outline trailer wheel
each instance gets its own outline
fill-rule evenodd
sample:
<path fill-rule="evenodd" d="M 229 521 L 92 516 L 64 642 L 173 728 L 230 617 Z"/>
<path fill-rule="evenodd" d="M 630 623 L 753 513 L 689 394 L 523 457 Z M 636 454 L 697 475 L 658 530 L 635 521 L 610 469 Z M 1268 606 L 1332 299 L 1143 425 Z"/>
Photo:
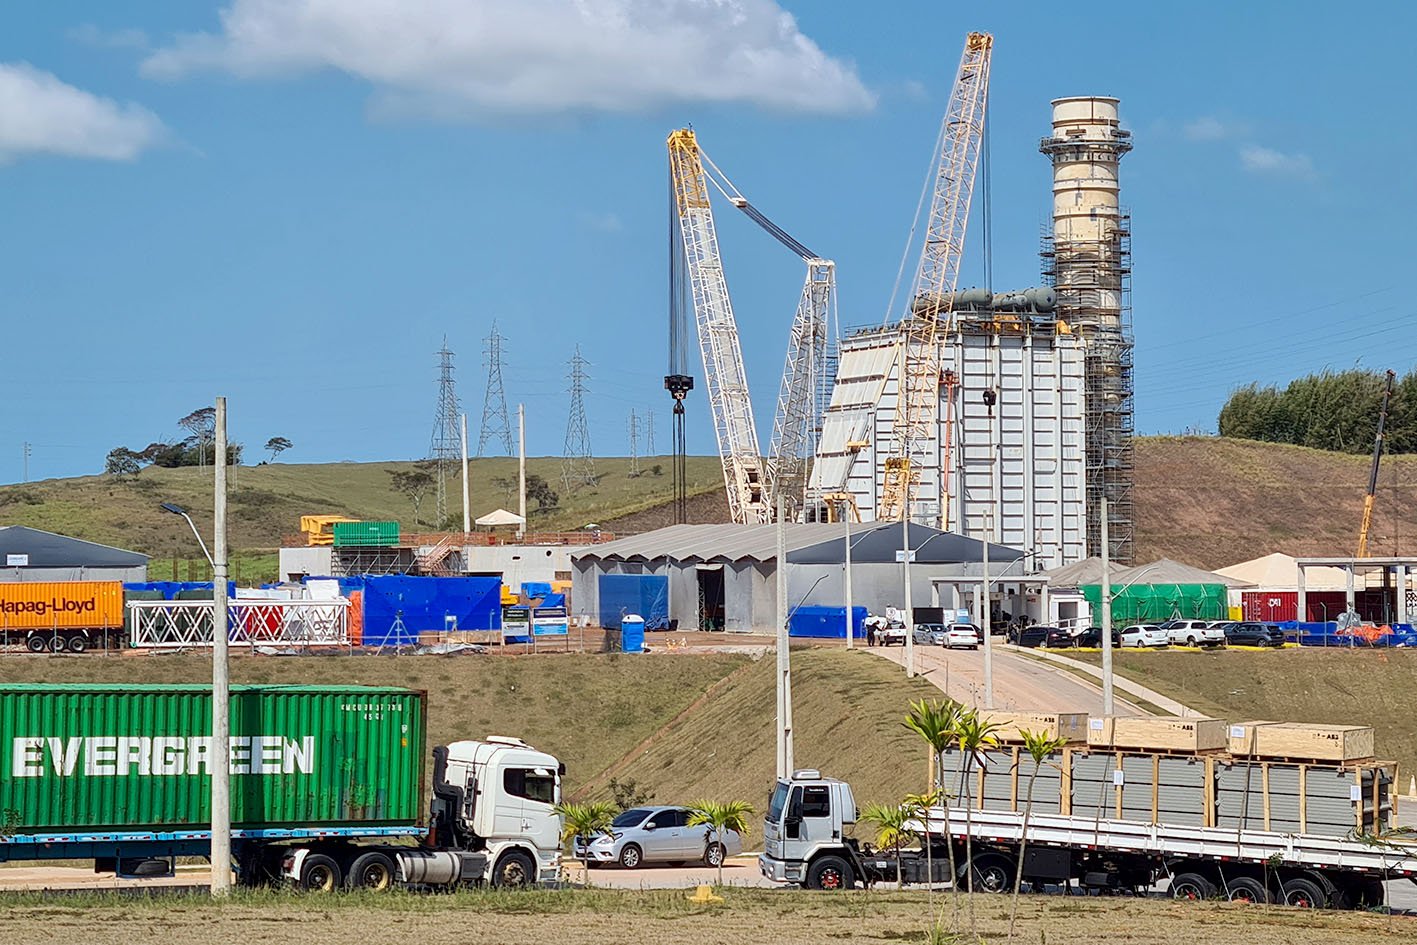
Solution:
<path fill-rule="evenodd" d="M 332 893 L 341 887 L 343 879 L 339 865 L 332 857 L 322 854 L 310 854 L 305 859 L 302 865 L 298 887 L 302 892 L 321 893 Z"/>
<path fill-rule="evenodd" d="M 493 886 L 503 888 L 517 888 L 533 885 L 536 879 L 535 865 L 530 856 L 519 850 L 511 850 L 503 855 L 497 862 L 492 878 Z"/>
<path fill-rule="evenodd" d="M 82 633 L 79 633 L 65 638 L 64 642 L 69 652 L 77 654 L 85 652 L 88 648 L 89 641 L 86 635 Z"/>
<path fill-rule="evenodd" d="M 1295 877 L 1285 881 L 1280 885 L 1284 904 L 1299 908 L 1318 909 L 1327 906 L 1329 897 L 1327 893 L 1316 881 L 1303 877 Z"/>
<path fill-rule="evenodd" d="M 842 858 L 828 855 L 819 858 L 813 862 L 808 871 L 806 885 L 808 889 L 825 890 L 851 889 L 854 885 L 854 879 L 850 865 Z"/>
<path fill-rule="evenodd" d="M 1270 902 L 1270 896 L 1264 884 L 1260 880 L 1249 877 L 1238 877 L 1228 881 L 1226 889 L 1226 897 L 1229 901 L 1256 904 L 1264 904 Z"/>
<path fill-rule="evenodd" d="M 1016 867 L 1011 859 L 1001 854 L 989 853 L 974 857 L 972 869 L 972 891 L 991 893 L 1009 892 L 1012 888 Z"/>
<path fill-rule="evenodd" d="M 1211 900 L 1217 896 L 1217 888 L 1208 878 L 1198 873 L 1187 872 L 1178 874 L 1171 881 L 1171 893 L 1173 898 L 1183 900 L 1200 901 Z"/>
<path fill-rule="evenodd" d="M 36 633 L 29 635 L 26 639 L 26 648 L 33 653 L 45 653 L 48 649 L 48 641 L 42 636 Z"/>
<path fill-rule="evenodd" d="M 393 860 L 383 852 L 371 851 L 362 854 L 353 861 L 346 875 L 346 888 L 353 890 L 363 890 L 381 892 L 392 888 L 395 882 L 395 868 Z"/>

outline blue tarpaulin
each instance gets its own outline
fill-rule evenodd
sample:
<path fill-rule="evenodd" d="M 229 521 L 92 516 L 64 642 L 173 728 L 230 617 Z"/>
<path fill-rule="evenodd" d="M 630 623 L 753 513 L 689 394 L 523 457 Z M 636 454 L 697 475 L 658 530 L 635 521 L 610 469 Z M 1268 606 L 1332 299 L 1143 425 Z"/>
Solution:
<path fill-rule="evenodd" d="M 1417 631 L 1411 624 L 1393 624 L 1387 632 L 1375 633 L 1372 628 L 1360 628 L 1358 633 L 1341 630 L 1336 622 L 1290 622 L 1279 623 L 1287 638 L 1294 639 L 1303 646 L 1336 647 L 1417 647 Z"/>
<path fill-rule="evenodd" d="M 341 578 L 339 582 L 342 591 L 363 590 L 363 624 L 362 641 L 365 646 L 392 646 L 416 643 L 419 632 L 451 630 L 454 619 L 458 630 L 501 630 L 501 580 L 496 577 L 439 577 L 394 575 Z M 395 629 L 395 618 L 401 618 L 403 633 Z"/>
<path fill-rule="evenodd" d="M 814 606 L 800 606 L 789 617 L 789 636 L 796 637 L 829 638 L 845 639 L 847 635 L 846 630 L 846 607 Z M 852 607 L 853 616 L 854 636 L 859 639 L 864 638 L 863 624 L 868 614 L 867 608 L 863 606 Z"/>
<path fill-rule="evenodd" d="M 214 582 L 198 582 L 158 581 L 156 582 L 135 582 L 123 583 L 124 591 L 156 591 L 162 593 L 164 600 L 177 600 L 179 594 L 206 591 L 208 600 L 214 589 Z M 236 586 L 234 581 L 228 581 L 228 597 L 234 599 L 236 595 Z M 199 599 L 193 596 L 188 599 Z"/>
<path fill-rule="evenodd" d="M 524 597 L 529 599 L 544 598 L 552 593 L 552 585 L 548 582 L 523 582 L 521 586 L 521 592 Z"/>
<path fill-rule="evenodd" d="M 600 626 L 609 629 L 621 629 L 621 618 L 627 615 L 637 615 L 643 618 L 645 630 L 663 630 L 669 628 L 668 597 L 668 580 L 666 576 L 654 575 L 607 575 L 599 575 L 598 581 Z"/>

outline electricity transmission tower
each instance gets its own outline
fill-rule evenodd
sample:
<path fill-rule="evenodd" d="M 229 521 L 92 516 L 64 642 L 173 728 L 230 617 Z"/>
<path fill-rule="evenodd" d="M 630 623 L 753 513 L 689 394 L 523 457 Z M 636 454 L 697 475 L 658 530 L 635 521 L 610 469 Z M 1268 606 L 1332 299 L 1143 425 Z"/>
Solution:
<path fill-rule="evenodd" d="M 448 517 L 447 489 L 448 481 L 457 477 L 460 460 L 460 440 L 459 407 L 456 395 L 453 374 L 453 353 L 447 347 L 445 338 L 439 352 L 439 380 L 437 406 L 428 459 L 435 461 L 435 526 L 442 529 Z"/>
<path fill-rule="evenodd" d="M 502 373 L 502 338 L 494 320 L 490 335 L 484 339 L 484 351 L 487 380 L 479 438 L 476 455 L 482 457 L 489 441 L 501 441 L 507 456 L 513 455 L 513 444 L 507 409 Z"/>
<path fill-rule="evenodd" d="M 639 455 L 639 445 L 640 431 L 639 418 L 636 412 L 632 409 L 630 413 L 628 426 L 630 449 L 630 477 L 636 477 L 640 474 Z"/>
<path fill-rule="evenodd" d="M 653 456 L 657 455 L 655 451 L 654 424 L 654 415 L 652 411 L 646 411 L 646 456 Z"/>
<path fill-rule="evenodd" d="M 563 456 L 562 481 L 567 492 L 571 492 L 583 485 L 593 485 L 596 479 L 584 404 L 587 376 L 585 369 L 588 363 L 581 355 L 577 345 L 573 358 L 569 362 L 571 370 L 569 391 L 571 399 Z"/>

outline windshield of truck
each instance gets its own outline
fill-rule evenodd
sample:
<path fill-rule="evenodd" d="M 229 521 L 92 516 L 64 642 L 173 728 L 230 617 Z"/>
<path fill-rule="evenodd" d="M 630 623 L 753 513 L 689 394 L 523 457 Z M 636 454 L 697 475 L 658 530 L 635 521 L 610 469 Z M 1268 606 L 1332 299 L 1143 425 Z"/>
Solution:
<path fill-rule="evenodd" d="M 632 808 L 623 812 L 614 818 L 612 822 L 612 827 L 621 829 L 633 827 L 638 825 L 645 819 L 649 812 L 647 809 Z"/>
<path fill-rule="evenodd" d="M 786 805 L 789 789 L 788 783 L 779 781 L 770 800 L 767 818 L 770 823 L 780 823 L 783 812 Z"/>

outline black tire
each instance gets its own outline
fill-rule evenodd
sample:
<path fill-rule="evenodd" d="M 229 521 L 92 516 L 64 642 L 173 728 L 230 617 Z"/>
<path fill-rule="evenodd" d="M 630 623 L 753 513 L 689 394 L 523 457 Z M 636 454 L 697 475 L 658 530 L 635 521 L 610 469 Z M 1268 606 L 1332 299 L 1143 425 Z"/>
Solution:
<path fill-rule="evenodd" d="M 530 856 L 519 850 L 511 850 L 499 857 L 493 872 L 492 883 L 495 888 L 524 888 L 535 884 L 537 877 L 535 864 Z"/>
<path fill-rule="evenodd" d="M 1264 904 L 1269 902 L 1271 898 L 1264 884 L 1260 880 L 1250 877 L 1239 877 L 1228 880 L 1224 890 L 1226 899 L 1231 901 L 1258 904 Z"/>
<path fill-rule="evenodd" d="M 1193 636 L 1188 636 L 1187 638 L 1186 645 L 1193 648 L 1198 646 L 1197 639 Z"/>
<path fill-rule="evenodd" d="M 323 854 L 310 854 L 303 861 L 297 886 L 300 891 L 310 893 L 333 893 L 343 886 L 343 874 L 337 861 L 331 857 Z"/>
<path fill-rule="evenodd" d="M 1294 877 L 1284 881 L 1281 885 L 1281 896 L 1284 904 L 1300 908 L 1317 909 L 1326 907 L 1329 902 L 1328 892 L 1318 883 L 1306 877 Z"/>
<path fill-rule="evenodd" d="M 972 891 L 988 893 L 1006 893 L 1012 891 L 1016 870 L 1016 866 L 1012 859 L 1001 854 L 985 853 L 973 857 L 971 875 Z M 971 885 L 966 885 L 965 889 L 970 889 Z"/>
<path fill-rule="evenodd" d="M 717 868 L 726 858 L 726 850 L 722 843 L 716 842 L 710 842 L 703 857 L 705 865 Z"/>
<path fill-rule="evenodd" d="M 49 649 L 49 642 L 46 638 L 39 634 L 32 634 L 26 638 L 26 647 L 30 653 L 46 653 Z"/>
<path fill-rule="evenodd" d="M 378 851 L 370 851 L 360 855 L 351 863 L 345 878 L 346 888 L 350 890 L 364 890 L 374 892 L 382 892 L 391 889 L 396 883 L 396 869 L 393 859 L 386 854 Z"/>
<path fill-rule="evenodd" d="M 629 870 L 633 870 L 638 868 L 643 865 L 643 852 L 640 847 L 636 844 L 631 843 L 622 848 L 619 858 L 619 862 L 622 868 Z"/>
<path fill-rule="evenodd" d="M 66 646 L 69 652 L 77 654 L 85 652 L 89 646 L 89 641 L 86 634 L 80 633 L 68 637 L 65 641 Z"/>
<path fill-rule="evenodd" d="M 1197 901 L 1204 901 L 1214 899 L 1217 895 L 1217 888 L 1211 880 L 1201 874 L 1192 872 L 1187 872 L 1174 875 L 1171 884 L 1171 894 L 1174 899 Z"/>
<path fill-rule="evenodd" d="M 810 865 L 804 885 L 809 889 L 820 890 L 837 890 L 853 888 L 855 880 L 851 867 L 846 860 L 836 856 L 829 855 L 818 858 Z"/>
<path fill-rule="evenodd" d="M 50 642 L 53 652 L 58 653 L 66 652 L 67 647 L 67 639 L 62 636 L 55 635 Z"/>

